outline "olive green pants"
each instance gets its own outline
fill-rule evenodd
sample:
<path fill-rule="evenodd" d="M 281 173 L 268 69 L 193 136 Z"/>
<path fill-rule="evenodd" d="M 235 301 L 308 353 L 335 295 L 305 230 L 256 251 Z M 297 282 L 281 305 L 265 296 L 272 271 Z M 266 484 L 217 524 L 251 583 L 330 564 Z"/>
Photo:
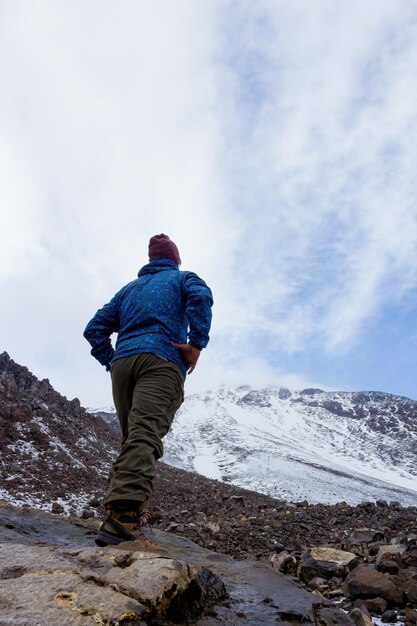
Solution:
<path fill-rule="evenodd" d="M 151 496 L 156 462 L 163 454 L 162 438 L 168 433 L 174 416 L 184 399 L 184 376 L 179 368 L 174 364 L 149 353 L 142 353 L 113 361 L 111 372 L 113 396 L 115 406 L 119 419 L 123 436 L 120 452 L 110 471 L 108 488 L 103 503 L 107 504 L 122 500 L 134 501 L 139 504 L 145 502 Z"/>

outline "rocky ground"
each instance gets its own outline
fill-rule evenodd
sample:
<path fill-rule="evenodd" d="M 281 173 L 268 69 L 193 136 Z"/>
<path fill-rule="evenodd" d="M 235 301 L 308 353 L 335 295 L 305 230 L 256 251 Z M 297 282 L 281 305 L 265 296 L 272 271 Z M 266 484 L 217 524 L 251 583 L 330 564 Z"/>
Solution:
<path fill-rule="evenodd" d="M 87 625 L 100 618 L 103 624 L 189 624 L 195 626 L 243 625 L 258 626 L 265 624 L 324 626 L 369 626 L 382 623 L 402 623 L 408 626 L 417 625 L 417 535 L 404 529 L 389 539 L 380 528 L 345 528 L 343 541 L 312 547 L 314 542 L 294 548 L 276 543 L 274 549 L 256 557 L 248 551 L 241 561 L 220 553 L 222 539 L 219 525 L 229 525 L 218 513 L 216 520 L 199 509 L 194 514 L 194 521 L 179 525 L 164 514 L 160 524 L 165 531 L 154 529 L 155 538 L 167 551 L 159 556 L 137 554 L 138 548 L 128 543 L 121 545 L 120 556 L 111 550 L 94 548 L 93 540 L 99 522 L 90 509 L 85 511 L 85 519 L 65 517 L 0 503 L 0 622 L 5 625 L 22 626 L 31 623 L 46 625 L 60 623 Z M 208 550 L 190 541 L 187 528 L 201 538 L 210 536 L 218 551 Z M 233 507 L 249 508 L 250 492 L 228 495 Z M 281 503 L 283 514 L 309 508 Z M 67 621 L 56 622 L 58 615 L 66 616 Z M 297 533 L 297 522 L 292 519 L 293 533 Z"/>
<path fill-rule="evenodd" d="M 330 505 L 284 502 L 159 463 L 151 507 L 160 513 L 159 529 L 179 538 L 189 538 L 202 547 L 237 559 L 262 563 L 282 573 L 320 598 L 340 601 L 347 610 L 358 610 L 360 615 L 343 623 L 368 625 L 366 610 L 389 624 L 401 619 L 407 626 L 417 624 L 417 510 L 415 506 L 402 507 L 396 502 L 364 502 L 356 507 L 342 503 Z M 88 414 L 76 399 L 69 401 L 54 390 L 48 380 L 40 381 L 3 352 L 0 358 L 0 497 L 12 502 L 35 505 L 58 514 L 77 513 L 92 521 L 103 515 L 100 502 L 105 487 L 107 471 L 118 445 L 117 435 L 99 417 Z M 342 624 L 327 620 L 318 624 Z M 322 548 L 318 553 L 311 548 Z M 330 552 L 329 548 L 343 552 Z"/>
<path fill-rule="evenodd" d="M 290 503 L 276 500 L 267 496 L 235 487 L 159 463 L 154 495 L 149 507 L 160 513 L 161 520 L 157 527 L 178 536 L 190 538 L 202 547 L 240 559 L 253 560 L 266 563 L 300 584 L 319 597 L 338 602 L 347 611 L 355 611 L 347 624 L 372 625 L 371 616 L 381 616 L 384 623 L 396 623 L 399 619 L 408 626 L 417 624 L 417 507 L 402 507 L 396 502 L 366 502 L 354 507 L 341 502 L 337 505 L 310 505 L 306 502 Z M 98 506 L 90 507 L 84 512 L 84 516 L 105 514 Z"/>
<path fill-rule="evenodd" d="M 306 502 L 292 503 L 277 500 L 256 492 L 248 491 L 159 463 L 152 505 L 163 513 L 163 528 L 168 527 L 178 533 L 184 533 L 199 544 L 231 555 L 237 558 L 267 558 L 272 551 L 279 552 L 283 547 L 291 551 L 298 552 L 309 546 L 328 544 L 339 547 L 355 529 L 367 527 L 381 531 L 388 542 L 403 534 L 412 536 L 417 534 L 417 507 L 401 507 L 398 503 L 379 501 L 375 503 L 365 502 L 357 506 L 350 506 L 342 502 L 337 505 L 310 505 Z"/>
<path fill-rule="evenodd" d="M 266 563 L 246 559 L 242 561 L 202 548 L 183 536 L 156 530 L 153 537 L 162 545 L 158 552 L 147 552 L 135 541 L 104 549 L 95 547 L 93 541 L 98 523 L 92 519 L 67 518 L 26 507 L 20 508 L 0 502 L 0 623 L 4 626 L 98 626 L 119 626 L 124 623 L 133 626 L 173 626 L 177 624 L 193 626 L 289 626 L 297 624 L 307 626 L 351 626 L 354 622 L 339 608 L 329 601 L 302 588 L 301 584 Z"/>
<path fill-rule="evenodd" d="M 161 464 L 154 497 L 155 506 L 160 508 L 163 515 L 161 528 L 189 537 L 202 546 L 240 558 L 266 560 L 281 572 L 298 579 L 310 590 L 329 599 L 339 599 L 346 610 L 356 609 L 359 621 L 354 623 L 367 625 L 363 617 L 368 611 L 374 616 L 380 616 L 389 624 L 401 619 L 407 624 L 417 624 L 417 507 L 404 508 L 394 502 L 365 502 L 355 507 L 342 503 L 335 506 L 310 505 L 306 502 L 290 503 L 275 500 L 257 493 L 243 490 L 168 467 Z"/>
<path fill-rule="evenodd" d="M 140 626 L 165 622 L 186 623 L 194 621 L 204 612 L 227 596 L 226 588 L 220 578 L 200 564 L 193 565 L 185 560 L 186 550 L 178 557 L 165 553 L 147 552 L 133 542 L 114 548 L 96 548 L 93 541 L 97 525 L 74 518 L 53 519 L 53 515 L 27 508 L 22 509 L 0 502 L 0 623 L 4 626 L 86 626 L 130 624 Z"/>

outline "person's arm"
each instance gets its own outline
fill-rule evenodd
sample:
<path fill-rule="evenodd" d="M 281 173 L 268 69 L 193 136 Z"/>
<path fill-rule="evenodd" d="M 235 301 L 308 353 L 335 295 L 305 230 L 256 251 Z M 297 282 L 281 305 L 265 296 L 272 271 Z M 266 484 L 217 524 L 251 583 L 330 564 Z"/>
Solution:
<path fill-rule="evenodd" d="M 186 314 L 189 326 L 188 339 L 188 344 L 173 344 L 180 350 L 184 360 L 188 367 L 189 375 L 195 369 L 201 350 L 206 347 L 209 341 L 209 332 L 211 327 L 213 298 L 211 290 L 202 279 L 192 272 L 188 272 L 184 280 L 183 286 L 186 303 Z"/>
<path fill-rule="evenodd" d="M 88 324 L 83 334 L 92 347 L 91 353 L 109 372 L 110 368 L 110 364 L 114 354 L 114 350 L 111 343 L 110 337 L 112 333 L 119 331 L 119 316 L 117 302 L 117 294 L 109 303 L 105 305 L 98 311 Z"/>

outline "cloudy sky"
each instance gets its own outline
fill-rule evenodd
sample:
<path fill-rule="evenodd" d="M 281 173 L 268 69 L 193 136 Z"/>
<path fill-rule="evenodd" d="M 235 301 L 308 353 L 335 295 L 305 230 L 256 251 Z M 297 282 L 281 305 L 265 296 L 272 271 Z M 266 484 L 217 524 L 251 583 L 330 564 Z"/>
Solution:
<path fill-rule="evenodd" d="M 221 384 L 309 386 L 349 390 L 376 389 L 417 398 L 417 4 L 410 0 L 196 0 L 129 1 L 0 0 L 0 125 L 0 347 L 71 399 L 77 395 L 86 407 L 111 404 L 109 376 L 91 356 L 82 332 L 90 317 L 146 264 L 147 241 L 155 233 L 166 232 L 179 246 L 184 268 L 198 272 L 214 290 L 215 304 L 211 343 L 187 383 L 188 393 Z"/>

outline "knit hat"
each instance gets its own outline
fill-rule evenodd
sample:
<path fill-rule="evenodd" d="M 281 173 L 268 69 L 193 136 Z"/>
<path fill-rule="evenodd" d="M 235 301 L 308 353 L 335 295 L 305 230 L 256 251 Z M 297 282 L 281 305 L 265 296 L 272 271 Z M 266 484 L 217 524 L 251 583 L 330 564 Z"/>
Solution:
<path fill-rule="evenodd" d="M 166 258 L 174 261 L 177 265 L 181 265 L 181 260 L 178 249 L 176 245 L 168 236 L 164 234 L 152 236 L 149 242 L 148 250 L 149 258 L 149 262 L 157 259 Z"/>

